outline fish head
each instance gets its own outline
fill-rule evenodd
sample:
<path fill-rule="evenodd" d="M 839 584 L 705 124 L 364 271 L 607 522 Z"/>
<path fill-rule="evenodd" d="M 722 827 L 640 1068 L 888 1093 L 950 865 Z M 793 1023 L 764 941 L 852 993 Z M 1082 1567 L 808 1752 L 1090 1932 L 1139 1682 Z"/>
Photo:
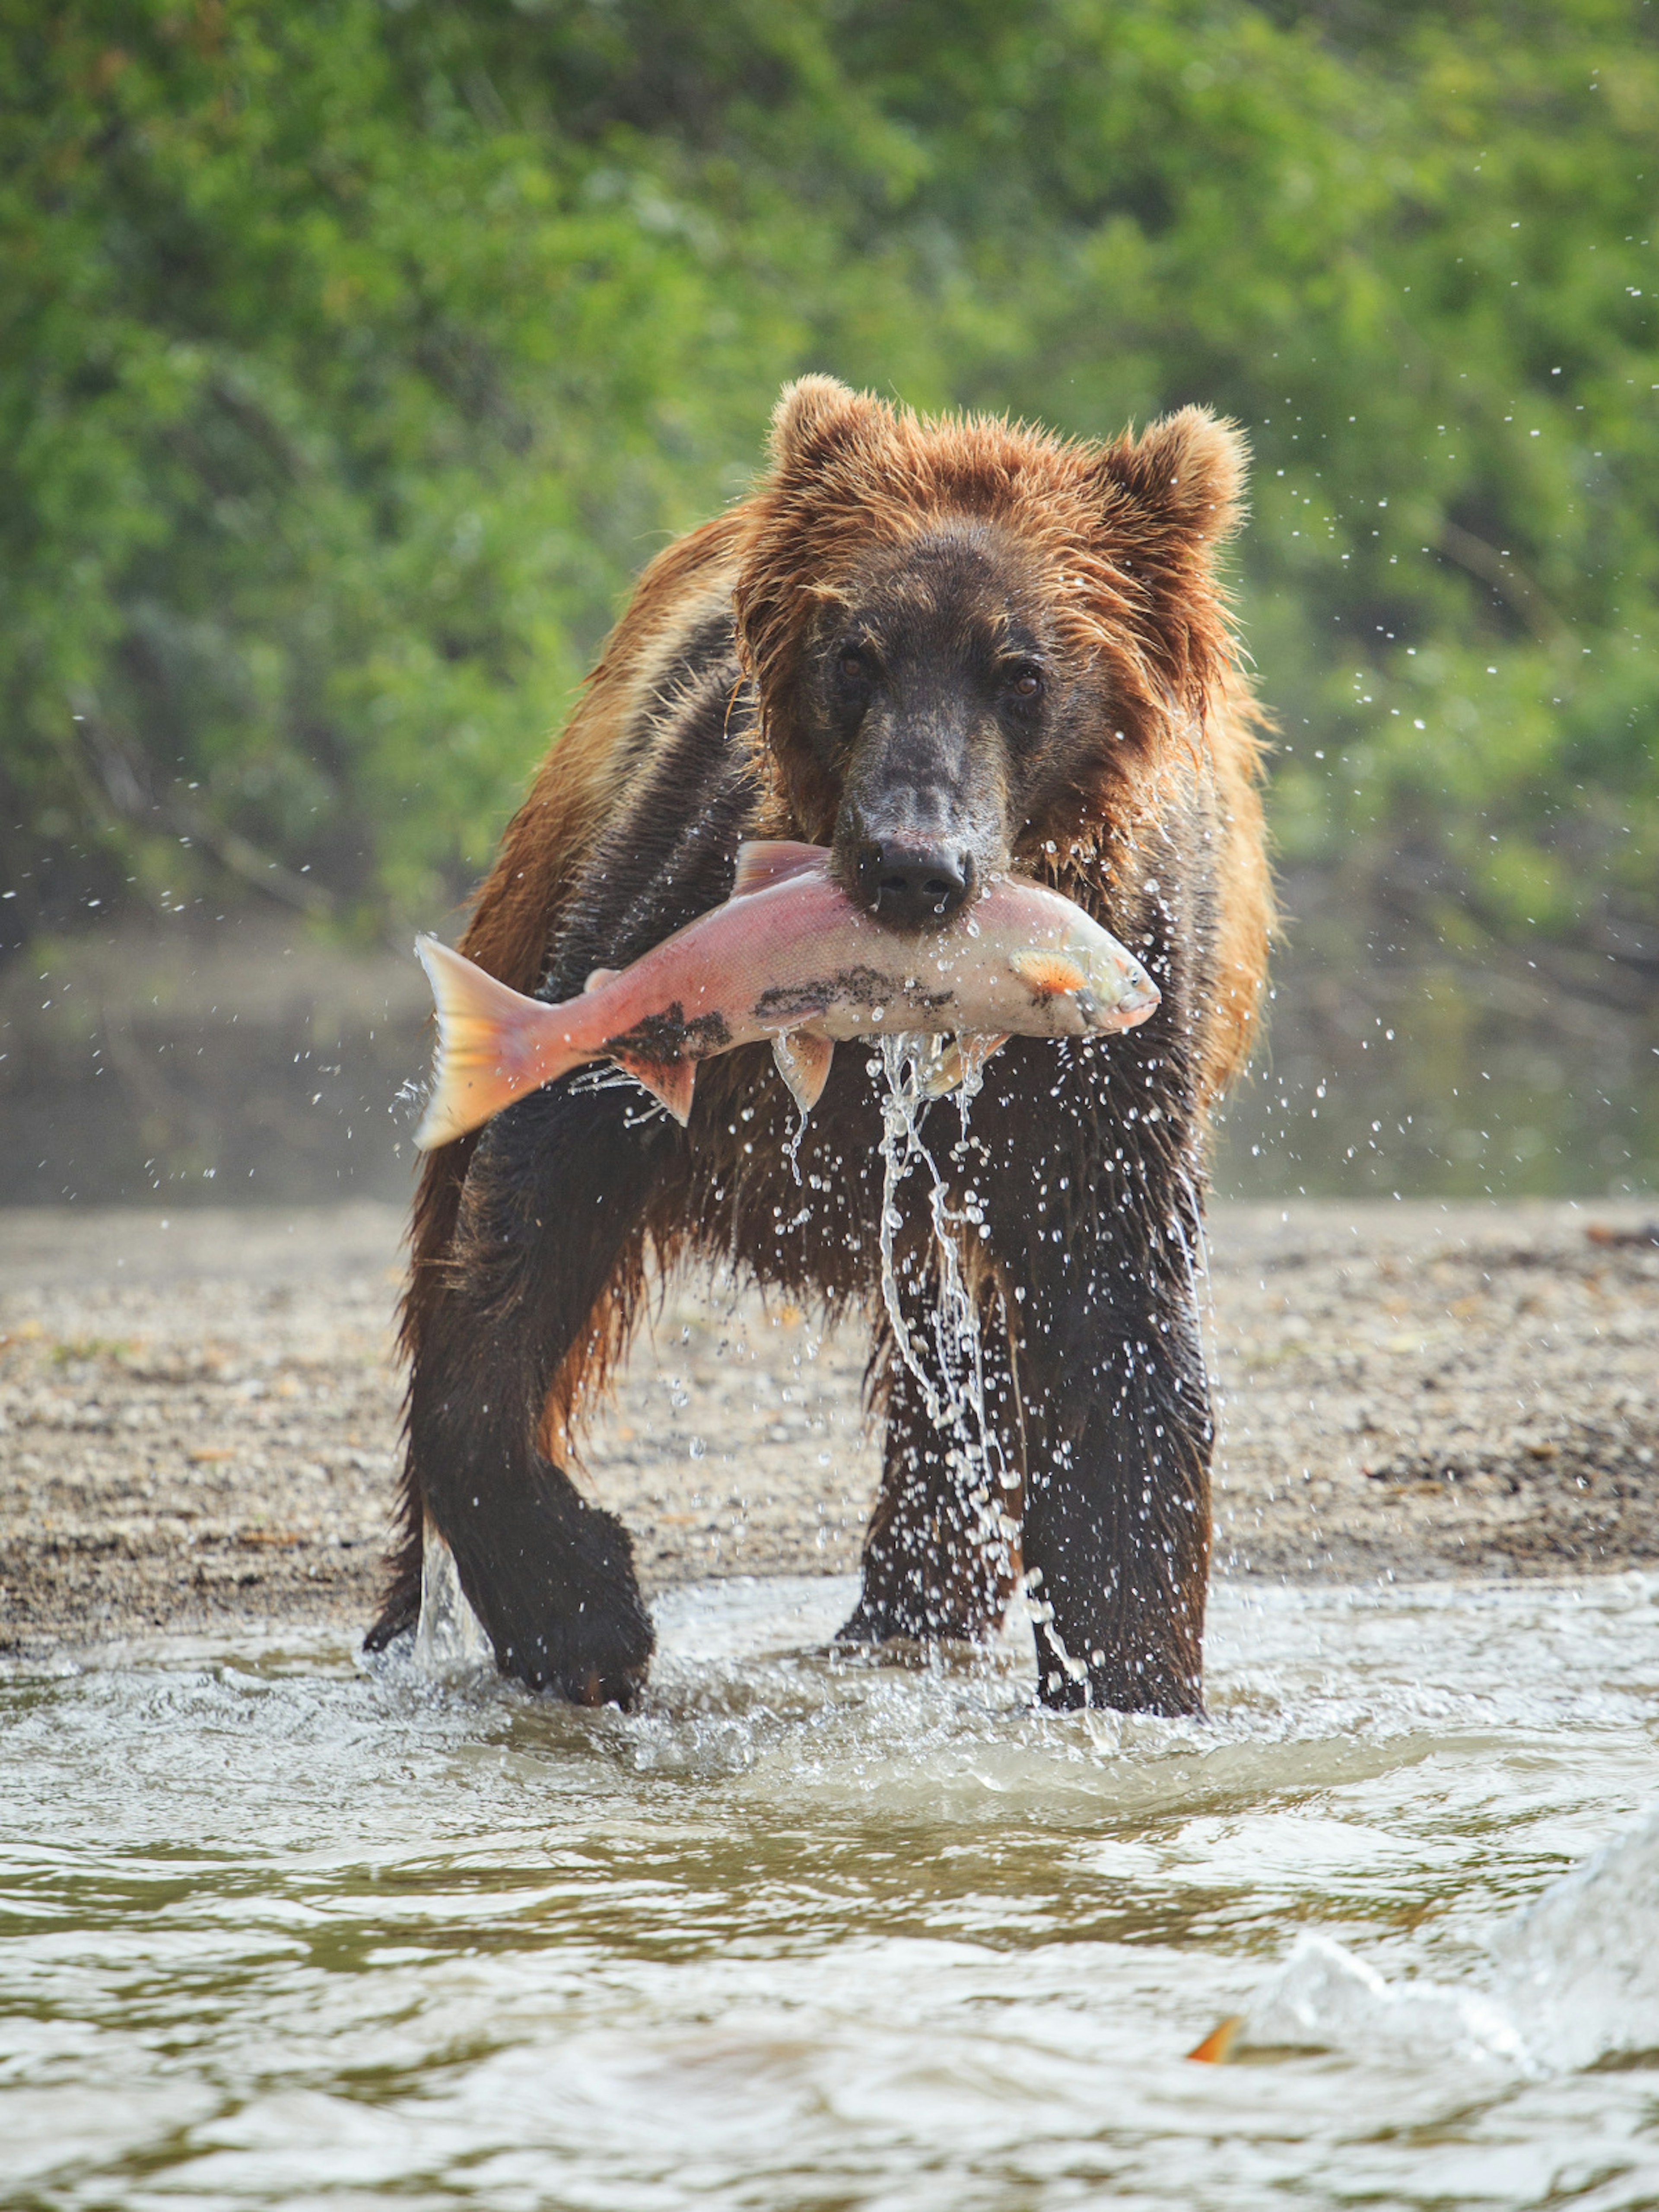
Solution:
<path fill-rule="evenodd" d="M 1115 1033 L 1137 1025 L 1149 1017 L 1160 1003 L 1161 994 L 1145 967 L 1121 942 L 1085 915 L 1079 914 L 1076 925 L 1057 941 L 1047 933 L 1012 953 L 1010 963 L 1024 985 L 1043 1000 L 1067 1000 L 1075 1007 L 1081 1030 Z"/>
<path fill-rule="evenodd" d="M 1096 928 L 1087 933 L 1087 943 L 1074 940 L 1073 954 L 1085 971 L 1085 981 L 1077 994 L 1078 1006 L 1089 1029 L 1118 1032 L 1139 1025 L 1154 1012 L 1161 1001 L 1161 992 L 1143 964 L 1126 946 L 1103 929 Z"/>

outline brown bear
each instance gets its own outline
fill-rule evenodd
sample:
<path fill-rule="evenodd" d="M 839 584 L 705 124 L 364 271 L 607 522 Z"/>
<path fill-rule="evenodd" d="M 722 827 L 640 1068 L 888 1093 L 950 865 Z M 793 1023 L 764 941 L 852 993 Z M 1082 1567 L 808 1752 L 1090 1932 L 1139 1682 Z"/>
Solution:
<path fill-rule="evenodd" d="M 416 1619 L 425 1528 L 441 1531 L 505 1673 L 582 1702 L 631 1699 L 653 1643 L 622 1524 L 582 1500 L 564 1470 L 572 1430 L 625 1342 L 650 1272 L 698 1252 L 732 1260 L 762 1284 L 873 1316 L 872 1376 L 885 1415 L 884 1469 L 848 1639 L 981 1637 L 1000 1619 L 1018 1577 L 1032 1591 L 1041 1695 L 1047 1703 L 1189 1713 L 1200 1706 L 1212 1421 L 1201 1349 L 1196 1274 L 1208 1113 L 1249 1048 L 1264 970 L 1270 901 L 1258 788 L 1261 716 L 1240 669 L 1212 562 L 1236 517 L 1244 457 L 1237 433 L 1192 408 L 1108 445 L 1069 441 L 982 416 L 927 419 L 812 375 L 787 390 L 775 416 L 769 468 L 750 496 L 655 558 L 505 838 L 462 943 L 470 957 L 514 988 L 560 1000 L 726 898 L 744 839 L 780 836 L 828 845 L 842 885 L 884 925 L 922 936 L 1008 868 L 1044 878 L 1084 905 L 1143 958 L 1164 994 L 1155 1015 L 1130 1033 L 1083 1044 L 1013 1039 L 992 1058 L 949 1173 L 982 1342 L 984 1408 L 1002 1484 L 990 1512 L 955 1437 L 929 1417 L 927 1377 L 898 1357 L 878 1286 L 883 1205 L 880 1097 L 862 1050 L 842 1048 L 793 1161 L 793 1104 L 765 1048 L 704 1064 L 688 1127 L 651 1112 L 631 1089 L 561 1079 L 428 1159 L 416 1203 L 403 1334 L 411 1364 L 402 1540 L 373 1648 Z M 921 1178 L 900 1185 L 894 1271 L 912 1356 L 938 1362 L 924 1318 L 942 1265 Z"/>

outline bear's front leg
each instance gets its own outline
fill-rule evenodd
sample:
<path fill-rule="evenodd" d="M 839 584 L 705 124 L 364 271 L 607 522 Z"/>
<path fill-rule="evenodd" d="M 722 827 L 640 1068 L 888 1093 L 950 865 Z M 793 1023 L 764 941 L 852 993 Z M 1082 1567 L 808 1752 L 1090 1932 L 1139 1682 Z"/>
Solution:
<path fill-rule="evenodd" d="M 682 1139 L 657 1121 L 638 1127 L 637 1099 L 624 1091 L 575 1092 L 563 1082 L 509 1107 L 486 1128 L 471 1164 L 441 1292 L 422 1333 L 411 1378 L 409 1419 L 410 1479 L 416 1497 L 453 1551 L 463 1589 L 490 1638 L 502 1672 L 582 1704 L 631 1703 L 644 1677 L 654 1638 L 638 1589 L 628 1534 L 615 1516 L 585 1503 L 562 1470 L 541 1453 L 538 1437 L 549 1390 L 567 1358 L 604 1332 L 602 1304 L 637 1241 L 646 1212 Z"/>
<path fill-rule="evenodd" d="M 1202 1639 L 1210 1543 L 1209 1473 L 1213 1430 L 1193 1276 L 1185 1256 L 1197 1224 L 1165 1215 L 1156 1231 L 1132 1208 L 1049 1248 L 1044 1279 L 1028 1293 L 1021 1369 L 1029 1440 L 1023 1553 L 1034 1606 L 1042 1699 L 1060 1710 L 1091 1705 L 1174 1715 L 1201 1711 Z"/>
<path fill-rule="evenodd" d="M 1201 1711 L 1203 1631 L 1210 1540 L 1209 1464 L 1212 1429 L 1191 1301 L 1184 1297 L 1142 1309 L 1097 1314 L 1087 1343 L 1073 1343 L 1074 1373 L 1050 1372 L 1028 1413 L 1033 1433 L 1024 1533 L 1024 1559 L 1034 1605 L 1041 1698 L 1061 1710 L 1089 1705 L 1176 1715 Z"/>
<path fill-rule="evenodd" d="M 1075 1050 L 1056 1062 L 1015 1040 L 996 1060 L 973 1120 L 995 1170 L 981 1179 L 994 1256 L 1018 1334 L 1016 1367 L 1026 1451 L 1022 1556 L 1034 1607 L 1041 1697 L 1060 1710 L 1090 1705 L 1176 1715 L 1201 1710 L 1203 1626 L 1208 1571 L 1212 1424 L 1197 1304 L 1201 1230 L 1186 1067 L 1157 1018 L 1111 1051 Z"/>

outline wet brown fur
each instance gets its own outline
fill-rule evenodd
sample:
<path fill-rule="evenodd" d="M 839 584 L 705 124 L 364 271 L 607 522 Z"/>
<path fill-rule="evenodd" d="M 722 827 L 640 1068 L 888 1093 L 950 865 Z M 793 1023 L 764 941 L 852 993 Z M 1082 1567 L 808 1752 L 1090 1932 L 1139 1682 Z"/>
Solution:
<path fill-rule="evenodd" d="M 1112 714 L 1042 820 L 1032 823 L 1017 850 L 1022 864 L 1097 909 L 1111 908 L 1112 838 L 1127 842 L 1139 821 L 1156 819 L 1167 779 L 1192 773 L 1214 779 L 1227 840 L 1218 872 L 1226 889 L 1218 951 L 1220 987 L 1208 1014 L 1205 1042 L 1206 1099 L 1218 1098 L 1249 1054 L 1265 974 L 1272 908 L 1259 788 L 1265 721 L 1239 664 L 1212 551 L 1237 526 L 1243 471 L 1243 441 L 1226 426 L 1194 407 L 1103 446 L 1061 440 L 994 418 L 917 416 L 817 377 L 792 386 L 774 418 L 772 476 L 754 500 L 735 599 L 744 660 L 760 688 L 772 775 L 770 832 L 829 842 L 839 795 L 801 738 L 800 674 L 809 629 L 820 606 L 846 599 L 850 578 L 875 546 L 901 551 L 947 516 L 974 516 L 1009 534 L 1044 581 L 1062 646 L 1096 664 Z"/>
<path fill-rule="evenodd" d="M 1194 409 L 1106 446 L 1073 442 L 984 417 L 922 419 L 821 378 L 805 378 L 786 392 L 775 417 L 770 468 L 751 498 L 672 546 L 653 562 L 504 839 L 461 943 L 469 956 L 516 989 L 533 990 L 546 975 L 582 871 L 649 782 L 677 689 L 696 670 L 698 637 L 734 614 L 744 699 L 732 735 L 753 772 L 744 832 L 830 841 L 839 797 L 835 763 L 814 739 L 802 676 L 826 617 L 849 601 L 872 562 L 898 562 L 941 528 L 980 532 L 1037 597 L 1054 651 L 1073 673 L 1084 720 L 1016 841 L 1016 856 L 1128 937 L 1144 916 L 1143 880 L 1176 821 L 1191 817 L 1215 845 L 1206 989 L 1189 1018 L 1196 1130 L 1250 1049 L 1257 1018 L 1271 915 L 1259 797 L 1262 720 L 1238 663 L 1212 554 L 1236 521 L 1243 462 L 1237 434 Z M 625 1345 L 651 1270 L 690 1246 L 738 1254 L 761 1279 L 847 1307 L 868 1296 L 874 1255 L 855 1233 L 859 1193 L 824 1194 L 825 1215 L 846 1202 L 845 1234 L 832 1218 L 808 1239 L 769 1237 L 769 1218 L 799 1197 L 783 1161 L 790 1112 L 766 1057 L 749 1050 L 702 1069 L 688 1153 L 665 1176 L 545 1394 L 541 1449 L 557 1462 Z M 416 1206 L 402 1339 L 417 1363 L 450 1287 L 487 1264 L 461 1212 L 474 1139 L 460 1139 L 426 1162 Z M 874 1109 L 859 1054 L 842 1049 L 800 1152 L 802 1170 L 846 1181 L 846 1159 L 869 1157 Z M 982 1628 L 1007 1595 L 1008 1561 L 986 1588 L 963 1530 L 939 1526 L 940 1571 L 961 1585 L 939 1617 Z M 423 1501 L 409 1477 L 392 1591 L 373 1640 L 383 1642 L 413 1619 L 418 1602 Z M 1004 1397 L 1018 1401 L 1018 1328 L 1011 1323 Z M 1003 1261 L 981 1272 L 1016 1312 Z M 929 1262 L 914 1237 L 905 1263 L 919 1285 Z M 1150 1154 L 1167 1140 L 1144 1129 Z"/>

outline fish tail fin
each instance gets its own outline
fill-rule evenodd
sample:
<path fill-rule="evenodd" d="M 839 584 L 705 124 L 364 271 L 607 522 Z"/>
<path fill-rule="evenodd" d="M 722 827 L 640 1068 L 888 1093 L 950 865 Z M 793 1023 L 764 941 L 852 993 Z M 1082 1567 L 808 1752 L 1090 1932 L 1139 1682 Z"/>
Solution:
<path fill-rule="evenodd" d="M 433 989 L 438 1024 L 434 1087 L 413 1141 L 421 1151 L 431 1151 L 478 1127 L 512 1100 L 577 1064 L 582 1054 L 573 1052 L 564 1062 L 530 1050 L 531 1036 L 548 1011 L 543 1003 L 518 994 L 432 936 L 422 936 L 415 946 Z"/>

